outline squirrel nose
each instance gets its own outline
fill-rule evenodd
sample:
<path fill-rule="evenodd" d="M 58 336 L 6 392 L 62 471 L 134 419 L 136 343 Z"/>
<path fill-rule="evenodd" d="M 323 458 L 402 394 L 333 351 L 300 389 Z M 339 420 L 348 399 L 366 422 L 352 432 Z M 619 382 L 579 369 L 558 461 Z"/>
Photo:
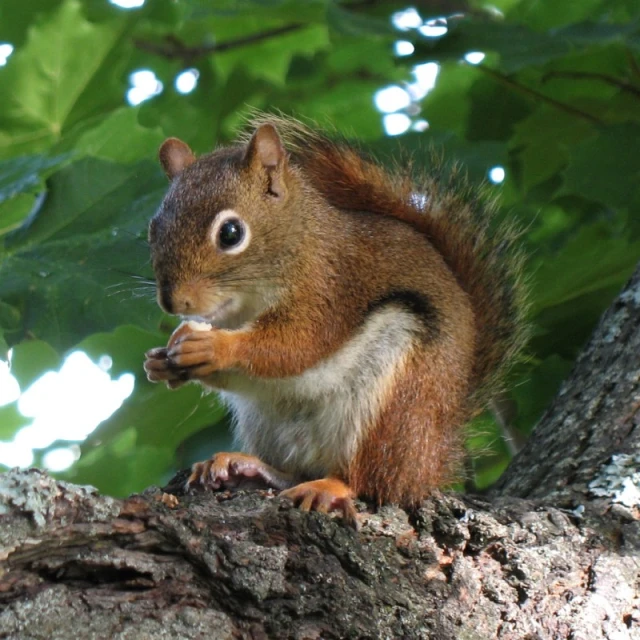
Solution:
<path fill-rule="evenodd" d="M 194 311 L 195 307 L 194 303 L 188 296 L 184 295 L 173 295 L 173 312 L 179 314 L 184 315 L 188 315 Z"/>
<path fill-rule="evenodd" d="M 157 297 L 159 305 L 169 314 L 184 315 L 188 315 L 193 314 L 197 306 L 198 295 L 197 288 L 191 283 L 178 282 L 178 283 L 173 282 L 168 279 L 159 279 L 157 289 Z"/>
<path fill-rule="evenodd" d="M 190 284 L 182 284 L 172 289 L 170 297 L 171 313 L 182 315 L 188 315 L 193 314 L 197 306 L 197 293 Z"/>

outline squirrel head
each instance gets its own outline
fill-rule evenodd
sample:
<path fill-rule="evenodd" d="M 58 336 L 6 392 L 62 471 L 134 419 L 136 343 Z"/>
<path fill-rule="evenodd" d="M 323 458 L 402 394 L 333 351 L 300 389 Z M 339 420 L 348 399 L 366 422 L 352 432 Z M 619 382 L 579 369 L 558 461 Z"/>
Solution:
<path fill-rule="evenodd" d="M 296 203 L 299 185 L 275 126 L 267 123 L 256 129 L 248 144 L 222 148 L 197 159 L 186 143 L 171 137 L 163 143 L 159 152 L 160 162 L 172 185 L 150 224 L 149 235 L 153 266 L 156 275 L 158 303 L 167 312 L 183 316 L 201 318 L 218 326 L 237 326 L 254 318 L 273 304 L 286 280 L 285 270 L 290 270 L 296 254 L 296 238 L 300 238 L 300 225 L 304 224 Z"/>

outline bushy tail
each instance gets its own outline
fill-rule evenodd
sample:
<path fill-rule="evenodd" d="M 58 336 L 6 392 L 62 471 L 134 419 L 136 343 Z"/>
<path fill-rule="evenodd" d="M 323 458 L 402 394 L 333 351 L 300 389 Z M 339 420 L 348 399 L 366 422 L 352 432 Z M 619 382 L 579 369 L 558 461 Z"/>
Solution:
<path fill-rule="evenodd" d="M 484 405 L 499 389 L 505 373 L 523 346 L 526 338 L 525 305 L 522 282 L 522 259 L 514 244 L 518 234 L 513 226 L 495 223 L 496 203 L 485 197 L 481 189 L 469 185 L 466 179 L 455 169 L 444 179 L 438 171 L 416 178 L 406 169 L 389 170 L 344 141 L 334 140 L 291 119 L 269 115 L 257 115 L 250 120 L 253 127 L 269 122 L 276 127 L 295 164 L 301 167 L 313 185 L 334 207 L 362 211 L 394 217 L 410 224 L 425 234 L 444 259 L 470 297 L 474 308 L 478 332 L 478 341 L 474 369 L 475 406 Z"/>

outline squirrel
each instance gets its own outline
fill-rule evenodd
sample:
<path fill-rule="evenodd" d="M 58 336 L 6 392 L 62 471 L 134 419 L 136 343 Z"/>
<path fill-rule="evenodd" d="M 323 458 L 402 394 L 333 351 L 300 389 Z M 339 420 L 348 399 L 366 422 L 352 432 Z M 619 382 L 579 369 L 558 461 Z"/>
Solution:
<path fill-rule="evenodd" d="M 175 387 L 191 380 L 217 392 L 234 417 L 235 435 L 245 453 L 217 453 L 208 461 L 195 464 L 186 486 L 199 484 L 215 489 L 257 480 L 280 491 L 303 510 L 338 511 L 352 525 L 356 520 L 354 497 L 412 507 L 435 489 L 456 480 L 463 456 L 464 427 L 501 388 L 501 380 L 523 346 L 526 332 L 521 260 L 513 227 L 495 223 L 495 206 L 454 169 L 445 180 L 439 171 L 414 179 L 409 169 L 389 170 L 346 141 L 335 139 L 288 117 L 257 114 L 250 131 L 235 144 L 196 158 L 186 143 L 171 137 L 160 146 L 159 159 L 171 185 L 148 230 L 159 305 L 167 312 L 186 318 L 165 346 L 148 351 L 144 366 L 149 380 Z"/>

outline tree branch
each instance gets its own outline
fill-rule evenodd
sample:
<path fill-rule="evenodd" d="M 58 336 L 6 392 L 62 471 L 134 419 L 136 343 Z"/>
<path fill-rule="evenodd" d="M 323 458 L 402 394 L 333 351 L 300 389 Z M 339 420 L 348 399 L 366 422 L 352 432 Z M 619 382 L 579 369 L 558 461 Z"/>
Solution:
<path fill-rule="evenodd" d="M 537 426 L 523 449 L 512 461 L 496 488 L 498 494 L 549 500 L 556 504 L 574 506 L 595 499 L 593 485 L 603 474 L 603 466 L 610 462 L 614 454 L 621 454 L 629 460 L 640 458 L 640 264 L 623 291 L 603 316 L 592 338 L 578 359 L 570 377 L 562 386 L 558 395 Z M 620 473 L 628 475 L 631 482 L 634 468 L 625 469 L 621 463 Z"/>
<path fill-rule="evenodd" d="M 590 114 L 582 111 L 572 106 L 545 95 L 529 87 L 520 84 L 508 77 L 484 65 L 473 65 L 478 69 L 500 82 L 510 87 L 519 92 L 551 105 L 555 108 L 585 120 L 592 124 L 599 125 L 603 124 L 601 120 Z"/>
<path fill-rule="evenodd" d="M 522 501 L 504 500 L 493 503 L 455 496 L 433 496 L 411 515 L 391 506 L 363 515 L 363 528 L 358 534 L 325 514 L 303 512 L 263 491 L 218 492 L 173 498 L 155 489 L 123 501 L 102 497 L 87 488 L 58 482 L 40 471 L 11 471 L 0 478 L 0 636 L 53 640 L 81 636 L 84 640 L 117 637 L 281 639 L 286 638 L 407 638 L 441 640 L 469 638 L 523 639 L 630 638 L 629 627 L 640 622 L 636 596 L 637 560 L 632 551 L 639 523 L 595 520 L 588 525 L 556 509 Z"/>
<path fill-rule="evenodd" d="M 219 53 L 259 42 L 301 29 L 308 25 L 300 23 L 291 24 L 252 34 L 240 38 L 219 43 L 207 44 L 192 46 L 187 45 L 174 36 L 167 36 L 161 44 L 141 39 L 134 39 L 134 45 L 139 49 L 169 59 L 179 59 L 188 64 L 201 57 L 215 53 Z"/>

